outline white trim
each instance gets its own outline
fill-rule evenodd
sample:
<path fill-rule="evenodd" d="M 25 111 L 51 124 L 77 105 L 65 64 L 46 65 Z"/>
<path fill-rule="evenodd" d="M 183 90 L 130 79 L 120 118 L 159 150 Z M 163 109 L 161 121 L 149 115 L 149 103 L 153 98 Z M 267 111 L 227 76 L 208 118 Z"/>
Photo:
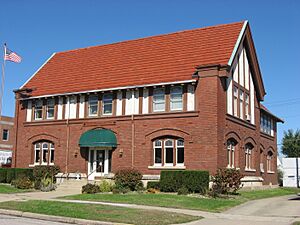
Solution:
<path fill-rule="evenodd" d="M 232 63 L 237 51 L 240 44 L 242 38 L 244 34 L 246 27 L 248 23 L 248 21 L 247 19 L 244 23 L 239 35 L 235 45 L 233 51 L 229 60 L 227 64 L 228 64 L 230 67 Z"/>
<path fill-rule="evenodd" d="M 14 124 L 14 122 L 4 121 L 0 121 L 0 125 L 9 125 L 13 126 Z"/>
<path fill-rule="evenodd" d="M 57 53 L 54 53 L 43 63 L 33 75 L 18 89 L 22 89 L 35 75 L 43 68 L 46 63 L 49 63 L 47 62 L 51 60 L 50 59 Z"/>
<path fill-rule="evenodd" d="M 31 97 L 27 98 L 23 98 L 22 100 L 34 99 L 38 98 L 42 98 L 58 96 L 71 95 L 88 93 L 101 92 L 118 90 L 131 89 L 139 88 L 156 86 L 160 86 L 176 84 L 179 84 L 192 83 L 197 81 L 193 79 L 191 80 L 187 80 L 171 82 L 157 83 L 143 85 L 131 86 L 123 86 L 114 88 L 98 89 L 86 91 L 74 92 L 61 93 L 50 95 L 44 95 Z"/>
<path fill-rule="evenodd" d="M 157 166 L 153 165 L 155 166 L 148 166 L 148 169 L 162 169 L 160 170 L 165 169 L 186 169 L 186 166 Z"/>

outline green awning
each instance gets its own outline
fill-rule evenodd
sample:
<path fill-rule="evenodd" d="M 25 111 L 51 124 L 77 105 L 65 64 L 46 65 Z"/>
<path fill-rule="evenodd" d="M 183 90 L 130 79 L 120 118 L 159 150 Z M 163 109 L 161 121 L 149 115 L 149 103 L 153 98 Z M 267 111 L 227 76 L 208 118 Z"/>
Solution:
<path fill-rule="evenodd" d="M 117 147 L 117 140 L 115 135 L 111 130 L 103 129 L 94 129 L 96 130 L 91 130 L 87 131 L 81 135 L 79 142 L 79 146 L 82 147 Z"/>

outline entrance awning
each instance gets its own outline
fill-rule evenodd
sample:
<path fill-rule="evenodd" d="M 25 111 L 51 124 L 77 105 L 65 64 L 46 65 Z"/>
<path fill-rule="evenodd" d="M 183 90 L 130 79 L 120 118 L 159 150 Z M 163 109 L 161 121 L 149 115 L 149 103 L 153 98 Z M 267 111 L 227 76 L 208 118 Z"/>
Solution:
<path fill-rule="evenodd" d="M 91 130 L 87 131 L 81 135 L 79 142 L 79 146 L 82 147 L 117 147 L 117 140 L 115 135 L 111 130 L 103 129 L 98 129 L 94 130 Z"/>

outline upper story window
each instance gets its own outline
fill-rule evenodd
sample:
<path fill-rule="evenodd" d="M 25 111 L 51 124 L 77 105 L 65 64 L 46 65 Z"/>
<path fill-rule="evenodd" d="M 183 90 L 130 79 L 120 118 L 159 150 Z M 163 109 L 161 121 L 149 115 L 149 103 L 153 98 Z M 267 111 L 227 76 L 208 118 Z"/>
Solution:
<path fill-rule="evenodd" d="M 171 111 L 176 110 L 182 110 L 183 108 L 183 102 L 182 91 L 182 87 L 180 86 L 174 86 L 170 88 L 170 109 Z"/>
<path fill-rule="evenodd" d="M 103 108 L 102 111 L 103 115 L 112 115 L 112 111 L 113 99 L 113 94 L 111 93 L 105 93 L 104 95 L 103 93 L 102 103 L 103 101 L 102 108 Z"/>
<path fill-rule="evenodd" d="M 234 116 L 236 116 L 237 118 L 238 114 L 238 89 L 235 85 L 234 87 L 233 98 L 233 106 Z"/>
<path fill-rule="evenodd" d="M 263 113 L 261 113 L 260 124 L 260 128 L 261 132 L 265 133 L 269 135 L 274 136 L 274 127 L 273 123 L 274 123 L 273 119 L 269 116 Z"/>
<path fill-rule="evenodd" d="M 90 95 L 88 99 L 88 115 L 91 116 L 97 116 L 98 114 L 98 96 L 96 95 Z"/>
<path fill-rule="evenodd" d="M 3 129 L 2 138 L 3 141 L 8 141 L 9 137 L 9 130 L 7 129 Z"/>
<path fill-rule="evenodd" d="M 244 93 L 241 89 L 240 92 L 240 96 L 239 101 L 240 99 L 240 104 L 239 108 L 240 112 L 239 112 L 241 120 L 242 119 L 244 119 Z"/>
<path fill-rule="evenodd" d="M 155 88 L 153 91 L 153 111 L 156 112 L 165 111 L 165 89 L 163 88 Z"/>
<path fill-rule="evenodd" d="M 36 100 L 35 102 L 34 117 L 35 120 L 41 120 L 43 117 L 43 101 L 39 99 L 40 100 Z"/>
<path fill-rule="evenodd" d="M 55 101 L 52 97 L 52 99 L 47 99 L 47 107 L 46 111 L 47 110 L 46 114 L 46 118 L 49 119 L 54 119 L 54 111 Z"/>

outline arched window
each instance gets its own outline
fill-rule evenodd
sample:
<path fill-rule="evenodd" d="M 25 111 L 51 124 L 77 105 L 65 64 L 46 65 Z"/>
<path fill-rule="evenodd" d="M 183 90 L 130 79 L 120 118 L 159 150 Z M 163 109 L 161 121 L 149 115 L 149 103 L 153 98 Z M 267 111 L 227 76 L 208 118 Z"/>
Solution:
<path fill-rule="evenodd" d="M 251 144 L 249 143 L 245 145 L 245 170 L 251 170 L 253 167 L 253 150 L 254 146 Z"/>
<path fill-rule="evenodd" d="M 34 145 L 34 164 L 37 165 L 50 165 L 54 164 L 54 149 L 55 151 L 54 145 L 52 142 L 44 141 L 39 141 L 41 142 L 36 142 Z"/>
<path fill-rule="evenodd" d="M 183 166 L 184 164 L 184 140 L 182 139 L 168 138 L 161 138 L 153 141 L 154 161 L 154 166 L 165 166 L 169 167 L 176 166 Z"/>
<path fill-rule="evenodd" d="M 227 142 L 227 158 L 228 166 L 226 167 L 230 168 L 234 168 L 235 166 L 235 154 L 236 146 L 237 142 L 233 139 L 229 139 Z"/>
<path fill-rule="evenodd" d="M 273 164 L 272 166 L 273 158 L 273 152 L 271 151 L 269 151 L 267 155 L 267 171 L 269 172 L 273 172 Z"/>

